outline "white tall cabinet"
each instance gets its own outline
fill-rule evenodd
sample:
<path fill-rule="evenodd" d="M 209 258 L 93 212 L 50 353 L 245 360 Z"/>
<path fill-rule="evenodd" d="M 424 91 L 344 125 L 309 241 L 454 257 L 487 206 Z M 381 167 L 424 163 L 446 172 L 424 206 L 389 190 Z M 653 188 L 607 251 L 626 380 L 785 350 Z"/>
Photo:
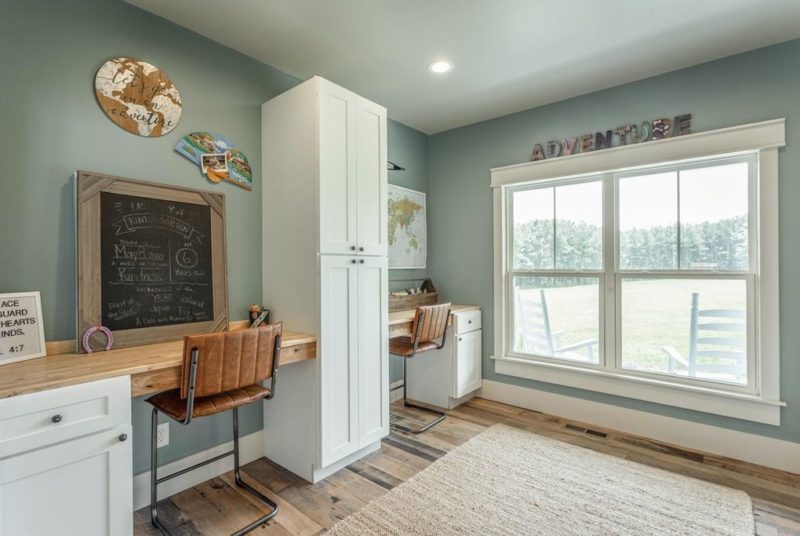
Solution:
<path fill-rule="evenodd" d="M 389 433 L 388 350 L 388 310 L 386 109 L 317 76 L 262 105 L 263 200 L 262 219 L 264 304 L 273 311 L 273 316 L 298 330 L 318 334 L 318 359 L 279 371 L 275 398 L 264 404 L 266 453 L 270 459 L 311 481 L 316 481 L 380 446 L 380 439 Z"/>

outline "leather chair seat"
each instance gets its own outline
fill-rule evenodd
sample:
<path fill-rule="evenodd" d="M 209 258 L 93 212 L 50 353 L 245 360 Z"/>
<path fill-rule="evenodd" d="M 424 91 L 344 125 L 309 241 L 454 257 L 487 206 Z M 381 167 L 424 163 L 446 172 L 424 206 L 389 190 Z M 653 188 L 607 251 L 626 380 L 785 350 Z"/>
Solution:
<path fill-rule="evenodd" d="M 271 391 L 263 386 L 255 384 L 204 397 L 196 397 L 194 401 L 193 417 L 203 417 L 229 410 L 267 397 Z M 180 399 L 180 388 L 159 393 L 149 398 L 147 402 L 151 404 L 174 419 L 181 421 L 186 417 L 186 399 Z"/>
<path fill-rule="evenodd" d="M 412 357 L 414 354 L 414 346 L 411 337 L 407 336 L 403 336 L 390 339 L 389 344 L 389 352 L 392 354 L 407 357 Z M 424 341 L 417 344 L 417 352 L 419 353 L 437 349 L 438 345 L 432 341 Z"/>

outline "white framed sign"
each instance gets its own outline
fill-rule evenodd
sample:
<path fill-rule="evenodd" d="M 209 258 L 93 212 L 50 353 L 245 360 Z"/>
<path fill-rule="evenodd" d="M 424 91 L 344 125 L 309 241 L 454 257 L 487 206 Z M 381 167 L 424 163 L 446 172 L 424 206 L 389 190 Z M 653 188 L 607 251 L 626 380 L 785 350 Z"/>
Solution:
<path fill-rule="evenodd" d="M 38 357 L 45 356 L 46 352 L 40 295 L 39 291 L 31 292 L 10 293 L 0 294 L 0 365 Z"/>

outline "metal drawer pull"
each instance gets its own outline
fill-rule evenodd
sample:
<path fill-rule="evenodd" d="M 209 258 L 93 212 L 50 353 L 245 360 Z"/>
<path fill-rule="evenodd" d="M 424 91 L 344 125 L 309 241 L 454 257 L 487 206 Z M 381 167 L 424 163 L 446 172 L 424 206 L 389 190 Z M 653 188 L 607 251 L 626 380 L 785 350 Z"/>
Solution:
<path fill-rule="evenodd" d="M 123 433 L 118 436 L 118 440 L 121 442 L 122 442 L 126 441 L 128 437 L 127 434 Z"/>
<path fill-rule="evenodd" d="M 358 250 L 360 251 L 364 251 L 365 248 L 362 246 L 363 247 L 359 247 Z"/>
<path fill-rule="evenodd" d="M 355 264 L 357 263 L 357 259 L 353 259 L 352 258 L 351 263 Z"/>
<path fill-rule="evenodd" d="M 352 247 L 351 245 L 351 250 L 354 251 L 356 251 L 356 247 L 354 244 Z"/>
<path fill-rule="evenodd" d="M 470 320 L 469 319 L 468 324 L 472 324 L 472 320 Z"/>
<path fill-rule="evenodd" d="M 55 414 L 57 415 L 52 416 L 51 421 L 54 423 L 58 423 L 62 421 L 62 416 L 59 414 Z"/>
<path fill-rule="evenodd" d="M 364 265 L 365 261 L 364 259 L 360 259 L 359 261 L 362 265 L 363 263 Z"/>
<path fill-rule="evenodd" d="M 463 340 L 462 337 L 459 337 L 458 340 L 461 341 Z"/>

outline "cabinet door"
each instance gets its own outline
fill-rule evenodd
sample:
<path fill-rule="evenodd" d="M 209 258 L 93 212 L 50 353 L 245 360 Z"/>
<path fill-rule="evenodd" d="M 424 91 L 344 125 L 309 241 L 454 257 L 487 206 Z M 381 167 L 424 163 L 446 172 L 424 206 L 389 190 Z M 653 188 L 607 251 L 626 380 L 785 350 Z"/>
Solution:
<path fill-rule="evenodd" d="M 358 97 L 351 92 L 325 81 L 320 82 L 320 145 L 320 183 L 319 187 L 320 231 L 320 254 L 352 254 L 356 252 L 356 220 L 357 190 L 356 179 L 356 110 Z"/>
<path fill-rule="evenodd" d="M 359 448 L 365 447 L 389 434 L 389 383 L 388 340 L 388 261 L 386 257 L 361 257 L 358 266 L 358 355 L 359 401 Z"/>
<path fill-rule="evenodd" d="M 0 536 L 48 536 L 56 534 L 91 536 L 119 536 L 132 534 L 132 493 L 131 428 L 129 424 L 111 430 L 0 460 Z M 127 441 L 120 441 L 120 433 L 128 436 Z"/>
<path fill-rule="evenodd" d="M 482 344 L 481 329 L 466 333 L 456 336 L 456 368 L 455 381 L 456 379 L 454 398 L 459 398 L 481 387 Z"/>
<path fill-rule="evenodd" d="M 363 99 L 359 99 L 356 110 L 356 182 L 357 244 L 359 254 L 380 256 L 388 254 L 387 240 L 387 182 L 388 178 L 387 165 L 387 136 L 386 109 Z"/>
<path fill-rule="evenodd" d="M 357 259 L 352 256 L 321 256 L 321 329 L 319 342 L 321 373 L 321 466 L 326 466 L 348 455 L 358 449 L 358 404 L 357 321 Z"/>

